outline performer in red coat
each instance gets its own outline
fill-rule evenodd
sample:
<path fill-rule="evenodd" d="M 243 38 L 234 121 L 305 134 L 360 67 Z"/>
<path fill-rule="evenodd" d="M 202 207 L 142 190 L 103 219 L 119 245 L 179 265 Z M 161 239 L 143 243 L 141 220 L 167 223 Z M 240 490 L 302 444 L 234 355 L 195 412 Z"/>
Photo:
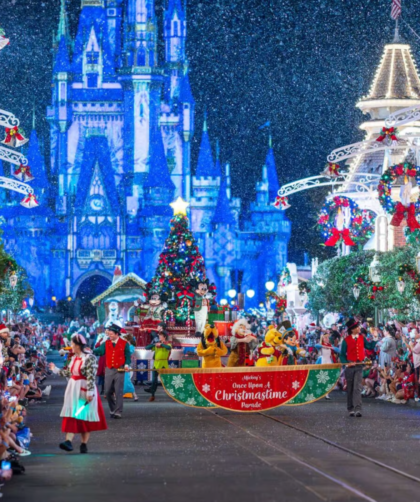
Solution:
<path fill-rule="evenodd" d="M 106 327 L 106 333 L 108 340 L 97 348 L 94 349 L 94 354 L 100 356 L 105 355 L 106 359 L 105 378 L 105 391 L 110 411 L 111 418 L 121 419 L 123 407 L 123 395 L 125 372 L 120 370 L 128 369 L 131 362 L 131 355 L 129 345 L 126 341 L 120 338 L 121 326 L 114 322 Z"/>
<path fill-rule="evenodd" d="M 362 417 L 361 411 L 362 405 L 362 398 L 361 394 L 362 388 L 363 365 L 355 363 L 362 363 L 365 359 L 365 339 L 360 333 L 360 327 L 359 322 L 352 318 L 346 323 L 348 336 L 343 340 L 340 353 L 340 359 L 342 363 L 349 363 L 345 370 L 345 376 L 347 383 L 347 407 L 350 417 Z"/>

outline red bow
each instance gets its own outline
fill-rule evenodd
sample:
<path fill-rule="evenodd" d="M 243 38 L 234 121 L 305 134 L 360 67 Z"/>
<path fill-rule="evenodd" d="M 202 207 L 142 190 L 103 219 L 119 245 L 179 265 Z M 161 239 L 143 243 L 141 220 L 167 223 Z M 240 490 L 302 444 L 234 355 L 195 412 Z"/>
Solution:
<path fill-rule="evenodd" d="M 383 127 L 381 133 L 381 134 L 377 139 L 376 141 L 381 142 L 387 137 L 389 136 L 390 137 L 392 141 L 398 141 L 398 139 L 396 135 L 396 130 L 394 127 L 388 128 Z"/>
<path fill-rule="evenodd" d="M 19 132 L 19 130 L 17 126 L 16 126 L 12 128 L 5 128 L 6 136 L 5 141 L 4 139 L 4 144 L 8 144 L 12 143 L 13 139 L 14 138 L 18 140 L 19 141 L 23 141 L 26 139 Z"/>
<path fill-rule="evenodd" d="M 32 181 L 34 178 L 32 174 L 29 166 L 20 165 L 13 173 L 15 177 L 22 181 L 29 182 L 27 181 Z"/>
<path fill-rule="evenodd" d="M 412 232 L 416 229 L 420 228 L 420 226 L 415 216 L 415 206 L 412 202 L 408 208 L 402 205 L 400 201 L 396 205 L 396 211 L 389 225 L 399 227 L 405 216 L 407 221 L 407 225 Z"/>
<path fill-rule="evenodd" d="M 350 233 L 349 229 L 339 230 L 335 228 L 333 229 L 332 230 L 332 234 L 327 240 L 325 243 L 326 246 L 335 246 L 340 239 L 342 239 L 345 245 L 352 246 L 356 245 L 355 244 L 350 235 Z"/>
<path fill-rule="evenodd" d="M 193 293 L 187 290 L 180 290 L 176 295 L 180 300 L 184 298 L 191 299 L 195 298 L 194 297 Z"/>

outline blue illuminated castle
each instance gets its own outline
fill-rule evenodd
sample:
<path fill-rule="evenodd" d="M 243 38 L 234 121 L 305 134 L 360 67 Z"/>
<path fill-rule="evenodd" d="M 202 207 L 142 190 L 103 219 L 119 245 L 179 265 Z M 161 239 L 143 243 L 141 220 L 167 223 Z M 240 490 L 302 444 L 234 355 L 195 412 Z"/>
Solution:
<path fill-rule="evenodd" d="M 51 172 L 47 174 L 35 131 L 31 135 L 28 156 L 35 179 L 33 185 L 42 205 L 30 211 L 21 207 L 6 207 L 2 212 L 7 222 L 4 234 L 7 247 L 29 272 L 38 304 L 51 303 L 51 298 L 88 300 L 109 285 L 116 264 L 120 265 L 124 274 L 131 271 L 148 280 L 153 275 L 158 257 L 168 233 L 172 211 L 169 205 L 178 195 L 190 202 L 190 221 L 206 261 L 209 278 L 217 284 L 220 300 L 231 287 L 243 292 L 252 289 L 257 292 L 253 302 L 263 298 L 265 280 L 276 278 L 286 264 L 290 222 L 272 204 L 279 187 L 271 141 L 254 203 L 250 206 L 247 218 L 241 218 L 241 200 L 232 197 L 229 165 L 222 167 L 217 145 L 215 159 L 205 120 L 196 170 L 191 167 L 191 140 L 194 133 L 194 101 L 188 75 L 186 53 L 186 19 L 181 0 L 169 0 L 164 16 L 165 61 L 158 61 L 157 41 L 158 31 L 153 0 L 82 0 L 82 8 L 76 37 L 72 40 L 69 33 L 65 4 L 62 0 L 58 32 L 56 38 L 52 85 L 52 101 L 46 113 L 51 130 Z"/>

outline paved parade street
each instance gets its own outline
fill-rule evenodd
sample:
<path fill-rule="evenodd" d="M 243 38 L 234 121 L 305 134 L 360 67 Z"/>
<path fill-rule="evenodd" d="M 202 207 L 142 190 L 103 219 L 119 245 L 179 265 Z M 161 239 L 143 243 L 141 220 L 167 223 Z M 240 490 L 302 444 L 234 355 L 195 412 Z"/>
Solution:
<path fill-rule="evenodd" d="M 92 435 L 88 455 L 78 454 L 79 438 L 74 441 L 75 451 L 67 454 L 57 448 L 62 439 L 60 413 L 65 383 L 64 379 L 52 378 L 53 390 L 48 402 L 31 407 L 29 423 L 34 434 L 31 456 L 24 459 L 27 474 L 14 478 L 5 488 L 4 496 L 11 502 L 30 500 L 47 502 L 92 501 L 170 500 L 174 502 L 187 500 L 224 501 L 357 501 L 361 500 L 414 502 L 419 500 L 420 481 L 418 452 L 420 437 L 420 407 L 387 403 L 367 398 L 363 404 L 363 418 L 348 418 L 346 411 L 344 394 L 334 391 L 331 401 L 322 400 L 306 406 L 282 407 L 264 414 L 236 414 L 225 410 L 207 411 L 182 406 L 174 402 L 159 388 L 155 403 L 147 403 L 147 395 L 140 391 L 139 403 L 125 402 L 123 420 L 108 420 L 109 430 Z"/>

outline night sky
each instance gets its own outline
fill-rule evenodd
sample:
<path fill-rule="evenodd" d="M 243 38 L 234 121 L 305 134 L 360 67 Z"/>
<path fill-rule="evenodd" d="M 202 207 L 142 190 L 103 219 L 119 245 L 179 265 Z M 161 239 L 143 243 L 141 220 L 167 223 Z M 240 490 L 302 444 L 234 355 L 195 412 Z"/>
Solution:
<path fill-rule="evenodd" d="M 190 64 L 190 79 L 196 102 L 196 132 L 193 144 L 193 167 L 196 163 L 204 107 L 208 109 L 210 134 L 213 141 L 220 137 L 221 160 L 231 162 L 234 195 L 242 197 L 245 204 L 253 200 L 267 149 L 267 131 L 257 127 L 271 120 L 274 147 L 279 175 L 282 184 L 304 177 L 318 174 L 323 168 L 327 154 L 334 148 L 363 139 L 358 127 L 363 116 L 355 107 L 356 101 L 368 91 L 381 55 L 384 43 L 392 42 L 394 23 L 390 18 L 390 0 L 188 0 L 188 32 L 187 51 Z M 36 110 L 38 132 L 48 149 L 48 127 L 44 117 L 50 96 L 52 58 L 51 41 L 58 22 L 59 0 L 0 0 L 1 25 L 11 39 L 11 45 L 0 53 L 0 107 L 12 111 L 20 117 L 23 128 L 30 131 L 34 105 Z M 326 192 L 312 190 L 293 196 L 290 201 L 293 207 L 286 212 L 293 224 L 289 253 L 291 259 L 301 264 L 305 249 L 312 255 L 325 256 L 320 237 L 314 229 L 317 214 Z M 418 0 L 404 0 L 403 16 L 414 29 L 420 32 L 420 12 Z M 402 37 L 411 44 L 416 60 L 420 60 L 420 44 L 414 34 L 403 24 L 401 28 Z M 68 0 L 72 34 L 75 33 L 81 0 Z M 162 26 L 163 9 L 161 0 L 157 4 L 157 13 Z"/>

